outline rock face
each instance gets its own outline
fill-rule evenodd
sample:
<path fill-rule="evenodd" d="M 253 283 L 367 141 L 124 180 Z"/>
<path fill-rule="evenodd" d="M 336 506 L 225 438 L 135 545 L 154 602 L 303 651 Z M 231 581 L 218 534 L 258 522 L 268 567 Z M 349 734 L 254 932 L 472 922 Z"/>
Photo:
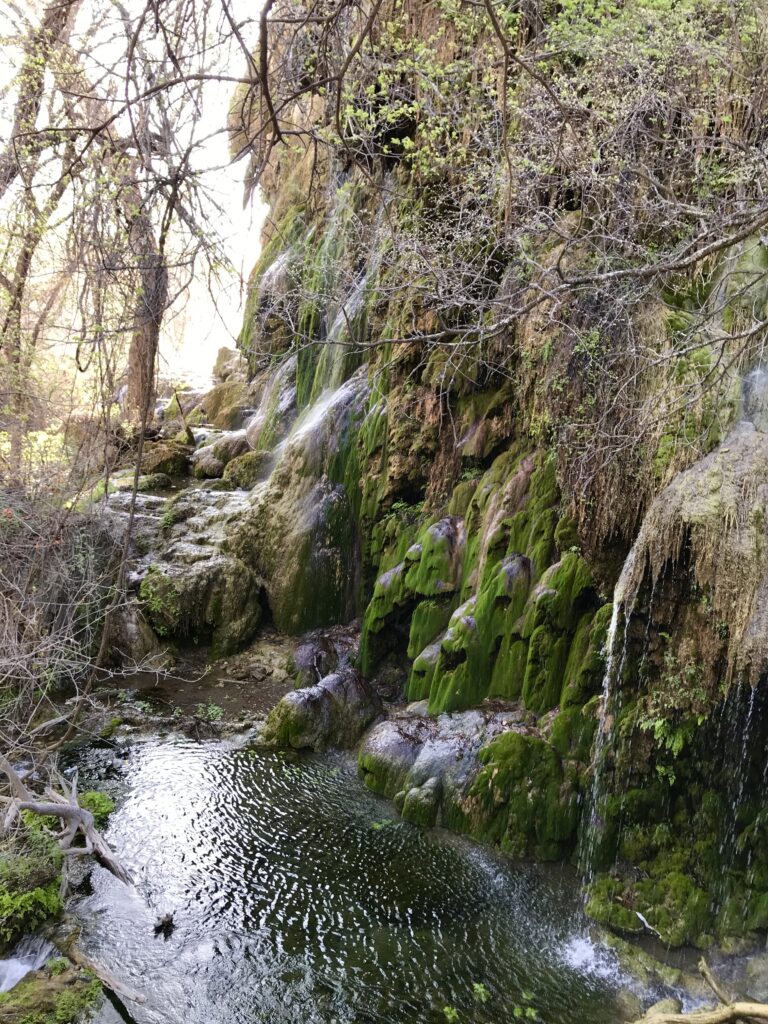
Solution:
<path fill-rule="evenodd" d="M 121 614 L 114 638 L 115 655 L 138 661 L 170 644 L 210 644 L 215 657 L 233 653 L 251 639 L 262 617 L 262 585 L 251 569 L 225 550 L 228 525 L 241 514 L 246 498 L 241 492 L 214 492 L 195 488 L 185 490 L 170 499 L 140 496 L 135 523 L 134 556 L 128 582 L 137 603 L 128 605 Z M 109 497 L 105 512 L 119 532 L 124 529 L 131 496 L 120 492 Z"/>
<path fill-rule="evenodd" d="M 358 763 L 363 780 L 370 789 L 394 800 L 404 819 L 423 825 L 443 825 L 492 841 L 512 856 L 549 860 L 565 856 L 575 844 L 579 799 L 578 774 L 542 735 L 529 724 L 530 716 L 519 708 L 505 711 L 475 710 L 430 717 L 426 702 L 413 704 L 372 728 L 361 745 Z"/>
<path fill-rule="evenodd" d="M 298 633 L 322 624 L 350 621 L 357 612 L 360 555 L 354 492 L 350 493 L 349 466 L 356 466 L 354 446 L 367 391 L 367 380 L 361 372 L 337 389 L 327 391 L 299 417 L 280 446 L 276 466 L 267 480 L 256 485 L 250 496 L 249 508 L 231 539 L 231 549 L 265 581 L 270 610 L 276 626 L 289 633 Z"/>
<path fill-rule="evenodd" d="M 676 351 L 682 322 L 707 311 L 699 285 L 680 296 L 648 296 L 657 318 L 641 341 L 673 370 L 644 380 L 636 404 L 684 406 L 610 464 L 602 455 L 628 427 L 620 418 L 589 435 L 604 360 L 622 350 L 623 339 L 593 329 L 593 307 L 539 308 L 514 324 L 496 324 L 497 311 L 521 305 L 536 263 L 574 270 L 551 237 L 521 265 L 496 251 L 472 286 L 490 294 L 482 317 L 462 282 L 457 309 L 415 258 L 423 239 L 438 238 L 453 205 L 425 204 L 419 187 L 381 161 L 382 205 L 372 202 L 370 170 L 344 166 L 283 160 L 267 170 L 273 216 L 252 278 L 238 354 L 220 353 L 216 384 L 189 413 L 196 450 L 167 438 L 147 457 L 144 474 L 165 474 L 173 485 L 189 469 L 203 483 L 167 501 L 148 494 L 138 516 L 133 583 L 139 610 L 124 632 L 140 650 L 149 624 L 162 643 L 200 641 L 225 654 L 247 643 L 264 617 L 286 634 L 362 620 L 357 668 L 315 638 L 294 656 L 298 690 L 282 699 L 265 726 L 265 741 L 295 747 L 360 746 L 360 770 L 367 785 L 392 799 L 408 820 L 453 827 L 496 843 L 512 857 L 556 858 L 586 851 L 594 874 L 589 910 L 622 931 L 638 928 L 637 909 L 668 942 L 708 944 L 768 927 L 768 861 L 765 754 L 768 749 L 768 626 L 766 373 L 752 368 L 740 401 L 737 368 L 751 356 L 741 348 L 712 396 L 691 411 L 687 399 L 718 366 L 706 338 L 696 353 Z M 723 319 L 742 325 L 765 302 L 764 286 L 752 303 L 743 276 L 715 288 Z M 646 511 L 623 592 L 610 600 L 623 561 Z M 408 225 L 406 254 L 381 231 L 384 221 Z M 300 184 L 318 174 L 323 186 L 306 205 Z M 766 248 L 755 240 L 751 260 L 763 275 Z M 486 239 L 460 236 L 470 252 L 486 252 Z M 385 722 L 374 689 L 396 705 Z M 740 267 L 744 253 L 723 256 Z"/>
<path fill-rule="evenodd" d="M 320 680 L 316 685 L 296 690 L 286 695 L 270 713 L 259 739 L 261 743 L 297 749 L 307 748 L 319 751 L 332 747 L 349 748 L 355 746 L 363 732 L 381 713 L 381 703 L 375 693 L 354 668 L 346 666 Z"/>

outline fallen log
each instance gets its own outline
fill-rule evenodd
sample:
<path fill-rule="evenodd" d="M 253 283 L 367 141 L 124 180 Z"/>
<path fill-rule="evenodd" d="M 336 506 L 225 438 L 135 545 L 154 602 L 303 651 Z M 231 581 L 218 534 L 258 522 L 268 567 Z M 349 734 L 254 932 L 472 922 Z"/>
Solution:
<path fill-rule="evenodd" d="M 144 995 L 126 986 L 108 970 L 88 957 L 75 946 L 68 948 L 66 954 L 73 962 L 87 970 L 101 981 L 104 986 L 121 998 L 137 1003 L 143 1004 L 146 1000 Z"/>

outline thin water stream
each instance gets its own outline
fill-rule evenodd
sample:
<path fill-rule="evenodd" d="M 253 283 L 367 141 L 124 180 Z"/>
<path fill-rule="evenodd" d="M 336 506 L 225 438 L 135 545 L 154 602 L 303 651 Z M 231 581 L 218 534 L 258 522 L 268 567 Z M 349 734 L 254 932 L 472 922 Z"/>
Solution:
<path fill-rule="evenodd" d="M 99 867 L 70 907 L 81 921 L 81 946 L 131 987 L 145 993 L 146 1003 L 129 1007 L 138 1024 L 284 1024 L 445 1022 L 444 1007 L 455 1007 L 463 1024 L 489 1024 L 514 1019 L 518 1006 L 544 1024 L 614 1024 L 616 988 L 625 983 L 611 953 L 591 940 L 573 876 L 563 871 L 515 865 L 461 838 L 436 830 L 424 830 L 395 818 L 389 804 L 369 793 L 357 777 L 352 759 L 342 756 L 297 755 L 245 749 L 229 742 L 144 738 L 125 749 L 93 748 L 80 757 L 83 781 L 110 789 L 119 801 L 107 835 L 136 879 L 136 890 L 127 889 Z M 163 913 L 174 914 L 175 929 L 167 941 L 153 936 L 154 921 Z M 106 1005 L 98 1021 L 114 1021 L 114 1011 Z"/>

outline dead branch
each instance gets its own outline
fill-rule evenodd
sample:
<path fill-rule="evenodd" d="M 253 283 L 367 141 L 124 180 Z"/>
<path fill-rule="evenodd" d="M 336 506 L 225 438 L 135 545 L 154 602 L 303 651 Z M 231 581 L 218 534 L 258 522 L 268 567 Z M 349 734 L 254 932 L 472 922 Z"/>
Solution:
<path fill-rule="evenodd" d="M 731 1002 L 730 998 L 712 973 L 703 956 L 699 961 L 698 965 L 699 971 L 720 1002 L 727 1006 Z"/>
<path fill-rule="evenodd" d="M 663 1012 L 658 1014 L 645 1015 L 634 1024 L 727 1024 L 744 1020 L 763 1021 L 768 1021 L 768 1005 L 759 1003 L 745 1002 L 736 1002 L 708 1010 L 699 1010 L 689 1014 Z"/>
<path fill-rule="evenodd" d="M 104 986 L 120 997 L 141 1004 L 147 1000 L 144 995 L 124 985 L 108 970 L 88 957 L 75 946 L 66 950 L 66 954 L 73 962 L 87 970 L 98 978 Z"/>
<path fill-rule="evenodd" d="M 697 1010 L 688 1014 L 662 1011 L 656 1013 L 652 1008 L 634 1024 L 727 1024 L 740 1021 L 768 1021 L 768 1004 L 743 1001 L 732 1001 L 712 973 L 704 958 L 700 958 L 698 966 L 701 974 L 722 1005 L 716 1008 Z"/>
<path fill-rule="evenodd" d="M 39 815 L 58 818 L 64 827 L 58 838 L 59 845 L 66 856 L 92 855 L 108 870 L 126 885 L 133 884 L 130 875 L 117 858 L 106 841 L 95 827 L 93 814 L 78 804 L 75 779 L 69 788 L 64 781 L 60 780 L 64 789 L 70 788 L 65 796 L 49 788 L 45 790 L 44 799 L 37 798 L 25 785 L 21 777 L 2 754 L 0 756 L 0 769 L 8 778 L 12 797 L 0 799 L 8 805 L 3 826 L 7 830 L 23 810 Z M 80 848 L 71 846 L 78 834 L 82 836 L 85 846 Z"/>

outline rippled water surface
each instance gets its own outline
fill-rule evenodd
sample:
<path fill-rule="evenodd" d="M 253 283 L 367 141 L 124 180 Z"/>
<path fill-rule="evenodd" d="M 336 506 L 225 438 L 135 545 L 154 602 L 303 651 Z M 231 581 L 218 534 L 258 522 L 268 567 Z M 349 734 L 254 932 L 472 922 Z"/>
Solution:
<path fill-rule="evenodd" d="M 107 834 L 138 883 L 134 892 L 97 867 L 92 874 L 90 891 L 78 897 L 73 908 L 82 921 L 81 945 L 126 983 L 146 995 L 145 1005 L 129 1004 L 136 1021 L 194 1024 L 321 1024 L 445 1022 L 444 1006 L 455 1007 L 465 1024 L 514 1021 L 515 1009 L 547 1024 L 608 1024 L 616 1019 L 612 997 L 619 979 L 611 958 L 589 940 L 576 896 L 563 876 L 511 864 L 458 837 L 396 820 L 389 804 L 366 792 L 348 759 L 250 751 L 222 743 L 147 740 L 122 753 L 104 749 L 88 753 L 80 773 L 112 790 L 119 802 Z M 167 941 L 152 934 L 156 916 L 171 911 L 177 927 Z"/>

